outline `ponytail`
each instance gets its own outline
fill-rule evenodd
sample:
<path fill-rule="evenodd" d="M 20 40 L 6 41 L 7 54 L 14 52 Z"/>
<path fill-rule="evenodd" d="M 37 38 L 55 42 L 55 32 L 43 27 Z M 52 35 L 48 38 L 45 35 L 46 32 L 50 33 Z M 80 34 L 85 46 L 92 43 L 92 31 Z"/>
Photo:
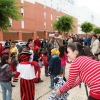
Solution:
<path fill-rule="evenodd" d="M 70 47 L 72 51 L 73 51 L 77 50 L 78 52 L 78 53 L 77 57 L 82 56 L 87 56 L 92 58 L 93 59 L 99 60 L 98 59 L 98 58 L 92 54 L 92 53 L 89 48 L 89 47 L 81 45 L 79 42 L 75 42 L 71 43 L 68 45 L 69 49 Z"/>
<path fill-rule="evenodd" d="M 93 54 L 90 50 L 89 47 L 85 46 L 83 46 L 83 48 L 85 56 L 91 57 L 93 59 L 100 60 L 94 55 Z"/>

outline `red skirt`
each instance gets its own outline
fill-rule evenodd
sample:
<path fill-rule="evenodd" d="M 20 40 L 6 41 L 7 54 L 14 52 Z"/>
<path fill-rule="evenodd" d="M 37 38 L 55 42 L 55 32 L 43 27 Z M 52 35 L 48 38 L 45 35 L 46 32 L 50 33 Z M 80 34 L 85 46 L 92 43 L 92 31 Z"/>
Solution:
<path fill-rule="evenodd" d="M 20 90 L 21 96 L 21 100 L 34 100 L 35 93 L 35 89 L 34 82 L 33 80 L 26 80 L 21 78 L 20 81 Z"/>

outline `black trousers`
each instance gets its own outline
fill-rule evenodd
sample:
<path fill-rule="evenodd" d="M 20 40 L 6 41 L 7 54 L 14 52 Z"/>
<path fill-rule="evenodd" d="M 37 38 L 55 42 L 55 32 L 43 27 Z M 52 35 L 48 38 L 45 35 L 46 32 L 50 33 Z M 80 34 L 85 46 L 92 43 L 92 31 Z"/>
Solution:
<path fill-rule="evenodd" d="M 48 75 L 49 70 L 48 72 L 48 66 L 45 66 L 45 75 Z"/>
<path fill-rule="evenodd" d="M 96 99 L 90 96 L 89 95 L 88 100 L 98 100 L 100 99 Z"/>

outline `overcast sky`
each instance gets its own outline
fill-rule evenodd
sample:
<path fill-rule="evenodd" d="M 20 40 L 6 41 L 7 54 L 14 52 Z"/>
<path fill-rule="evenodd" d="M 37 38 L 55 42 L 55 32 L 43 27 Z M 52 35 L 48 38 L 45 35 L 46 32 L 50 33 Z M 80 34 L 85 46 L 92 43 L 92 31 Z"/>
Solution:
<path fill-rule="evenodd" d="M 92 10 L 92 11 L 100 16 L 100 0 L 78 0 L 78 6 L 86 6 Z"/>

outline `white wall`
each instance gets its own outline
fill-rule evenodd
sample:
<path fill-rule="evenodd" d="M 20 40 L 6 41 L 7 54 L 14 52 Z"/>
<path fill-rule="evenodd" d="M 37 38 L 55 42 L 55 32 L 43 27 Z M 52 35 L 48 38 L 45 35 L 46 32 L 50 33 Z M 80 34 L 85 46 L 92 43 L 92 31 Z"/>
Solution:
<path fill-rule="evenodd" d="M 78 25 L 81 25 L 82 23 L 86 21 L 89 22 L 90 22 L 96 25 L 96 26 L 100 26 L 100 18 L 99 20 L 100 17 L 97 15 L 91 10 L 85 6 L 81 7 L 79 7 L 78 10 Z M 79 29 L 81 28 L 78 26 L 78 33 L 81 34 L 83 32 Z"/>

